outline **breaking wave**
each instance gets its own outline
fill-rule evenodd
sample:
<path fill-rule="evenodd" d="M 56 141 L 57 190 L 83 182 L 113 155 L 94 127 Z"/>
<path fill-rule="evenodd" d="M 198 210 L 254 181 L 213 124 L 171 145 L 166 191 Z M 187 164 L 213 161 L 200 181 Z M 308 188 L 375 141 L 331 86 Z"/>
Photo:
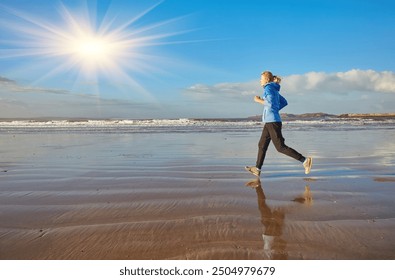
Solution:
<path fill-rule="evenodd" d="M 95 120 L 82 119 L 62 120 L 0 120 L 0 132 L 5 133 L 13 133 L 44 132 L 49 133 L 64 132 L 109 133 L 155 133 L 178 132 L 182 133 L 195 132 L 243 131 L 260 130 L 262 129 L 263 124 L 257 120 L 245 119 L 192 119 L 183 118 L 179 119 L 156 119 L 134 120 L 125 119 Z M 395 129 L 395 119 L 391 118 L 382 119 L 352 118 L 334 118 L 297 119 L 293 120 L 283 121 L 284 128 L 288 130 L 311 130 L 315 129 L 334 130 L 373 129 Z"/>

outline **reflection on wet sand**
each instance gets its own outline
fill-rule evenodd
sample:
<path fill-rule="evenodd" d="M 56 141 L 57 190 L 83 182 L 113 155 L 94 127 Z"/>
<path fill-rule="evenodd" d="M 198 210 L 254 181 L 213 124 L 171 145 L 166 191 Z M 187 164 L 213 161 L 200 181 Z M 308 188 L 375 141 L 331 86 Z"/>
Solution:
<path fill-rule="evenodd" d="M 245 185 L 256 190 L 258 206 L 261 216 L 261 222 L 263 226 L 263 232 L 262 236 L 263 240 L 263 253 L 265 259 L 282 260 L 288 259 L 288 254 L 286 248 L 288 243 L 282 238 L 285 216 L 285 207 L 276 207 L 272 209 L 266 204 L 266 197 L 264 193 L 260 179 L 256 179 L 248 182 Z M 294 201 L 311 206 L 313 201 L 309 185 L 306 184 L 303 196 L 297 197 L 292 201 Z"/>
<path fill-rule="evenodd" d="M 308 185 L 305 186 L 305 192 L 304 190 L 303 196 L 299 196 L 292 200 L 295 202 L 298 202 L 304 204 L 308 206 L 312 206 L 313 202 L 312 194 L 311 193 L 310 186 Z"/>

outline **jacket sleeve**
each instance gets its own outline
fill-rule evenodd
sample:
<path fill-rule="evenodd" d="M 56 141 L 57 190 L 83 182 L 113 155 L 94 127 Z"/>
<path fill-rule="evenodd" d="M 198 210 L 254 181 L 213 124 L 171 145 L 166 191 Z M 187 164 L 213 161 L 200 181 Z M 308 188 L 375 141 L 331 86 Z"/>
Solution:
<path fill-rule="evenodd" d="M 269 108 L 271 108 L 274 100 L 273 99 L 274 93 L 272 87 L 268 86 L 265 86 L 263 96 L 264 101 L 265 99 L 264 107 Z"/>
<path fill-rule="evenodd" d="M 280 110 L 286 106 L 288 105 L 288 103 L 286 99 L 280 94 L 279 95 L 279 102 L 280 100 L 279 106 L 279 110 Z"/>

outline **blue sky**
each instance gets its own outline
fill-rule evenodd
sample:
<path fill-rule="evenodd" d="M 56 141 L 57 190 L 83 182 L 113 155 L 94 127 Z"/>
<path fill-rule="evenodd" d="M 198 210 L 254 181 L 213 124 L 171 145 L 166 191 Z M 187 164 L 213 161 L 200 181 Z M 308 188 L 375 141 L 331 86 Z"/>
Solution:
<path fill-rule="evenodd" d="M 281 91 L 289 103 L 284 113 L 324 112 L 337 114 L 351 112 L 394 112 L 395 100 L 395 2 L 388 0 L 324 0 L 320 1 L 210 0 L 123 1 L 119 0 L 87 1 L 0 0 L 0 118 L 67 117 L 115 118 L 245 117 L 260 114 L 262 108 L 253 102 L 253 96 L 261 94 L 259 75 L 264 70 L 269 70 L 283 78 Z"/>

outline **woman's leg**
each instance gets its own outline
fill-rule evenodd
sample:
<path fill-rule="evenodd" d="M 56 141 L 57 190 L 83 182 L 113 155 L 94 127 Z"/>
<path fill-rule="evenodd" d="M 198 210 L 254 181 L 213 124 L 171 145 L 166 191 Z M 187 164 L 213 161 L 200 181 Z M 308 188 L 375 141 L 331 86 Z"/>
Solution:
<path fill-rule="evenodd" d="M 278 152 L 282 153 L 299 161 L 303 163 L 304 162 L 306 158 L 295 150 L 285 145 L 285 140 L 282 135 L 282 123 L 280 122 L 277 122 L 273 123 L 268 123 L 264 126 L 267 126 L 270 137 L 272 140 Z"/>
<path fill-rule="evenodd" d="M 266 155 L 267 150 L 269 146 L 271 139 L 270 134 L 267 127 L 267 124 L 265 124 L 263 129 L 262 132 L 260 140 L 258 144 L 258 153 L 257 157 L 256 166 L 260 170 L 262 166 Z"/>

